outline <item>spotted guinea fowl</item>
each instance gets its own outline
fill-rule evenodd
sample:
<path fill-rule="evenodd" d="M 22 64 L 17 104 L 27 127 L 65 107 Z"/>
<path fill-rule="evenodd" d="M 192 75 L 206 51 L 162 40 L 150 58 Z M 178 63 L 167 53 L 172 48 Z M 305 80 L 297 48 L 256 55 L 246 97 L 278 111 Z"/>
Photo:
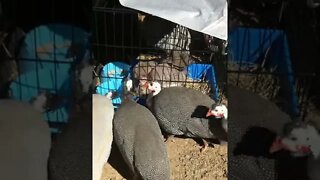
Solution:
<path fill-rule="evenodd" d="M 227 134 L 231 137 L 228 142 L 228 178 L 233 180 L 253 180 L 258 179 L 273 180 L 285 175 L 289 175 L 291 177 L 301 177 L 302 179 L 306 176 L 301 171 L 293 170 L 300 166 L 298 162 L 303 162 L 303 158 L 295 158 L 291 156 L 290 152 L 286 151 L 278 151 L 287 148 L 283 142 L 277 137 L 281 135 L 286 124 L 292 122 L 291 118 L 273 103 L 270 101 L 250 91 L 232 86 L 228 86 L 229 110 L 231 120 L 228 124 L 229 133 Z M 281 157 L 281 163 L 269 154 L 271 151 L 278 152 L 277 157 Z M 288 173 L 287 174 L 276 170 L 280 168 Z M 233 151 L 239 151 L 235 153 L 235 155 Z M 239 144 L 242 144 L 240 149 Z"/>
<path fill-rule="evenodd" d="M 111 151 L 111 147 L 113 139 L 113 132 L 112 127 L 113 121 L 114 109 L 113 105 L 111 101 L 108 97 L 97 94 L 93 94 L 92 97 L 93 104 L 92 109 L 93 112 L 92 117 L 93 121 L 92 122 L 93 129 L 92 136 L 93 141 L 92 152 L 93 160 L 92 164 L 93 176 L 93 180 L 100 180 L 104 164 L 106 163 L 109 157 Z"/>
<path fill-rule="evenodd" d="M 290 149 L 292 149 L 297 146 L 297 144 L 300 146 L 305 146 L 310 149 L 308 149 L 308 153 L 301 152 L 292 154 L 296 157 L 300 157 L 307 156 L 304 163 L 306 169 L 306 173 L 308 177 L 309 180 L 318 180 L 320 177 L 320 171 L 319 173 L 320 163 L 319 153 L 320 149 L 320 137 L 319 130 L 314 123 L 310 121 L 308 122 L 296 121 L 296 122 L 289 124 L 286 128 L 285 134 L 287 138 L 284 141 Z"/>
<path fill-rule="evenodd" d="M 263 127 L 255 126 L 248 129 L 242 138 L 242 140 L 238 143 L 233 152 L 234 155 L 238 155 L 242 154 L 257 157 L 261 156 L 269 158 L 276 158 L 275 156 L 277 152 L 285 150 L 289 153 L 288 155 L 295 157 L 305 156 L 312 152 L 312 151 L 308 142 L 309 137 L 307 133 L 305 128 L 299 123 L 295 122 L 289 122 L 284 125 L 284 129 L 282 134 L 278 134 L 271 130 Z"/>
<path fill-rule="evenodd" d="M 218 104 L 208 96 L 199 91 L 193 89 L 181 87 L 175 87 L 165 88 L 161 90 L 161 85 L 157 82 L 153 82 L 148 85 L 148 89 L 151 91 L 147 99 L 147 105 L 157 119 L 162 130 L 171 137 L 175 135 L 183 136 L 193 138 L 198 138 L 202 139 L 204 144 L 200 151 L 203 151 L 207 148 L 208 144 L 205 140 L 220 140 L 221 143 L 226 143 L 227 139 L 227 110 L 226 106 L 222 104 Z"/>
<path fill-rule="evenodd" d="M 125 93 L 122 104 L 119 107 L 115 113 L 113 123 L 114 140 L 119 150 L 132 173 L 133 179 L 156 180 L 170 180 L 170 168 L 167 151 L 161 132 L 160 128 L 155 118 L 147 108 L 137 103 L 131 99 L 129 94 Z M 127 89 L 131 89 L 131 86 Z"/>
<path fill-rule="evenodd" d="M 70 179 L 85 180 L 92 179 L 92 95 L 83 100 L 80 105 L 81 110 L 75 107 L 71 111 L 68 124 L 63 128 L 61 134 L 58 134 L 54 140 L 50 153 L 49 162 L 49 174 L 50 180 L 65 180 Z"/>
<path fill-rule="evenodd" d="M 320 148 L 320 137 L 319 130 L 314 123 L 310 121 L 308 122 L 304 122 L 298 119 L 298 120 L 288 124 L 285 128 L 283 142 L 287 148 L 292 149 L 299 147 L 304 147 L 302 152 L 295 152 L 291 153 L 291 156 L 297 157 L 305 161 L 295 163 L 303 167 L 298 168 L 304 170 L 307 177 L 304 179 L 314 180 L 318 180 L 320 177 L 319 169 L 320 167 L 320 160 L 319 156 Z"/>

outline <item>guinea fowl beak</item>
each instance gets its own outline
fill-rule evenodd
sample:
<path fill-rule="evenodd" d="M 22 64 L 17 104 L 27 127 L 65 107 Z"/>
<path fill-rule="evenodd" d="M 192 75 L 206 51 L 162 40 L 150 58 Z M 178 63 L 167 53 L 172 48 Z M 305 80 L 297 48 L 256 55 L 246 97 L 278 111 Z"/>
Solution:
<path fill-rule="evenodd" d="M 269 152 L 272 153 L 276 152 L 280 150 L 287 150 L 293 152 L 310 153 L 311 151 L 310 147 L 306 146 L 307 145 L 296 146 L 296 150 L 293 150 L 289 148 L 284 144 L 282 142 L 281 138 L 279 137 L 278 136 L 272 144 L 270 148 Z"/>
<path fill-rule="evenodd" d="M 306 153 L 310 153 L 311 151 L 310 147 L 306 146 L 298 146 L 297 149 L 299 152 Z"/>
<path fill-rule="evenodd" d="M 211 109 L 209 109 L 206 115 L 206 117 L 209 117 L 213 115 L 211 111 Z"/>
<path fill-rule="evenodd" d="M 150 87 L 150 84 L 147 82 L 142 86 L 149 90 L 153 93 L 155 92 L 155 89 Z"/>

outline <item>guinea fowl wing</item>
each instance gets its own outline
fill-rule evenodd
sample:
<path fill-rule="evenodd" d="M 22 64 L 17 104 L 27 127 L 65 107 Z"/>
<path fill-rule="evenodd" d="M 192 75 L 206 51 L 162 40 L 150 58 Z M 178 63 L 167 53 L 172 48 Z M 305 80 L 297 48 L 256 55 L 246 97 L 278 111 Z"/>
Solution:
<path fill-rule="evenodd" d="M 159 123 L 159 124 L 164 131 L 170 134 L 178 135 L 182 135 L 185 130 L 186 122 L 188 118 L 188 114 L 184 113 L 189 111 L 188 106 L 185 105 L 188 104 L 188 99 L 187 97 L 180 88 L 176 87 L 173 87 L 169 88 L 163 89 L 161 93 L 156 96 L 154 101 L 153 108 L 153 112 Z"/>
<path fill-rule="evenodd" d="M 189 94 L 188 98 L 188 102 L 190 103 L 188 107 L 188 111 L 186 111 L 188 114 L 187 133 L 190 134 L 194 135 L 195 137 L 208 138 L 213 138 L 214 134 L 211 131 L 210 125 L 211 125 L 210 121 L 217 121 L 216 119 L 212 118 L 208 119 L 206 118 L 206 114 L 211 106 L 216 102 L 208 96 L 198 91 L 195 91 L 191 89 L 186 92 Z M 213 123 L 216 124 L 218 123 Z"/>
<path fill-rule="evenodd" d="M 115 112 L 113 124 L 114 126 L 113 131 L 114 129 L 114 138 L 120 152 L 131 170 L 134 171 L 133 163 L 134 147 L 134 141 L 136 121 L 135 121 L 137 117 L 134 115 L 137 114 L 138 116 L 137 110 L 136 103 L 132 102 L 129 100 L 125 100 L 120 106 L 116 112 Z"/>
<path fill-rule="evenodd" d="M 234 138 L 230 138 L 228 144 L 229 158 L 228 162 L 230 171 L 229 172 L 230 179 L 266 179 L 268 180 L 275 179 L 277 173 L 274 171 L 275 165 L 275 161 L 271 159 L 251 157 L 242 155 L 234 157 L 233 152 L 237 145 L 239 143 L 249 127 L 256 126 L 264 127 L 277 133 L 281 132 L 282 126 L 286 123 L 290 121 L 290 117 L 284 113 L 274 104 L 258 95 L 246 90 L 232 86 L 228 86 L 228 98 L 233 100 L 233 103 L 230 103 L 229 108 L 230 119 L 228 124 L 229 128 L 228 135 Z"/>
<path fill-rule="evenodd" d="M 211 133 L 209 127 L 208 123 L 208 120 L 206 120 L 207 125 L 205 125 L 203 121 L 201 119 L 197 118 L 192 118 L 188 123 L 186 127 L 186 131 L 185 134 L 190 137 L 208 138 L 212 138 L 213 136 L 212 131 Z"/>
<path fill-rule="evenodd" d="M 158 124 L 155 118 L 150 114 L 148 119 L 150 121 L 147 126 L 140 126 L 136 128 L 134 150 L 134 166 L 136 171 L 146 179 L 170 180 L 170 173 L 168 157 L 165 144 Z"/>

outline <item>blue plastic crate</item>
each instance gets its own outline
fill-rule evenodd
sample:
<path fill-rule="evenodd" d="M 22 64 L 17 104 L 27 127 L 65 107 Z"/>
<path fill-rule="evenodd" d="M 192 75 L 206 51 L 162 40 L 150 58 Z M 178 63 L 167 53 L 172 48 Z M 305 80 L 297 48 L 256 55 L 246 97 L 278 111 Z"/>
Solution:
<path fill-rule="evenodd" d="M 27 102 L 33 97 L 37 95 L 42 90 L 46 90 L 68 98 L 64 106 L 54 111 L 43 114 L 45 121 L 46 119 L 49 123 L 67 123 L 69 116 L 70 98 L 72 94 L 71 79 L 72 74 L 71 69 L 72 65 L 76 60 L 72 57 L 69 56 L 69 51 L 72 44 L 82 45 L 78 54 L 81 59 L 88 53 L 89 34 L 80 28 L 65 24 L 51 24 L 40 26 L 27 33 L 20 51 L 20 57 L 21 57 L 19 65 L 21 74 L 10 86 L 10 93 L 12 98 L 25 102 Z M 58 128 L 52 128 L 52 132 L 58 132 Z"/>
<path fill-rule="evenodd" d="M 299 108 L 298 99 L 294 85 L 294 77 L 291 62 L 289 49 L 287 39 L 285 32 L 281 30 L 269 29 L 264 29 L 246 28 L 238 27 L 229 32 L 229 56 L 230 60 L 245 65 L 249 66 L 253 64 L 260 64 L 268 49 L 269 50 L 266 62 L 268 67 L 277 67 L 275 72 L 280 74 L 280 84 L 283 89 L 286 90 L 287 100 L 289 103 L 289 108 L 288 106 L 289 113 L 295 116 L 299 114 Z"/>

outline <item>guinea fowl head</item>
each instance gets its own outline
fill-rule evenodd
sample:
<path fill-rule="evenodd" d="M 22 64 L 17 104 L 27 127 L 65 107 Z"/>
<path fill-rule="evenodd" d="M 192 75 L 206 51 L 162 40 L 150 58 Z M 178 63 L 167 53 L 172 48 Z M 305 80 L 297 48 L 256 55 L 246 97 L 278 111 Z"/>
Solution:
<path fill-rule="evenodd" d="M 318 140 L 319 135 L 316 129 L 311 125 L 309 125 L 301 121 L 294 121 L 296 122 L 291 122 L 286 124 L 284 127 L 283 133 L 282 137 L 279 136 L 273 143 L 270 149 L 270 153 L 275 152 L 280 150 L 283 149 L 291 152 L 292 156 L 297 156 L 295 157 L 308 155 L 311 153 L 315 154 L 319 154 L 317 148 L 318 150 L 316 143 Z"/>
<path fill-rule="evenodd" d="M 148 90 L 152 92 L 153 96 L 154 96 L 160 93 L 161 89 L 161 84 L 159 82 L 155 81 L 153 82 L 147 83 L 147 85 L 146 85 Z"/>
<path fill-rule="evenodd" d="M 311 153 L 316 157 L 318 157 L 320 149 L 319 148 L 319 134 L 315 127 L 310 124 L 307 124 L 303 122 L 296 122 L 292 123 L 293 122 L 286 124 L 284 128 L 284 133 L 282 137 L 278 137 L 273 143 L 272 147 L 270 148 L 270 152 L 274 152 L 283 149 L 291 151 L 293 156 L 303 156 L 307 155 Z"/>
<path fill-rule="evenodd" d="M 207 113 L 206 116 L 207 117 L 215 116 L 213 117 L 217 118 L 222 118 L 227 119 L 228 117 L 228 111 L 227 107 L 223 104 L 213 104 L 211 108 L 210 107 Z"/>
<path fill-rule="evenodd" d="M 125 82 L 126 91 L 129 92 L 132 90 L 133 85 L 133 81 L 132 80 L 128 78 Z"/>

